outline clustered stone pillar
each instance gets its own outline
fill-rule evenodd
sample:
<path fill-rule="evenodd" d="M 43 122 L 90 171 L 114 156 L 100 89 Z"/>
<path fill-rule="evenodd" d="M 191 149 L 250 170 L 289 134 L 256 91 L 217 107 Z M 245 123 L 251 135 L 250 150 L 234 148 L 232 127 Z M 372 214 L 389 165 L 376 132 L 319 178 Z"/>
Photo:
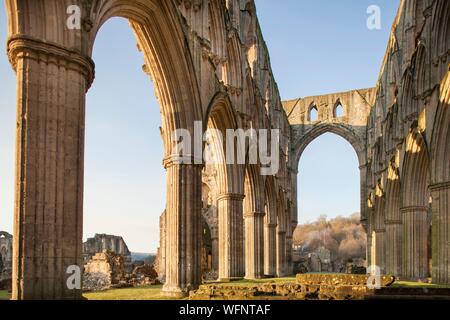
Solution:
<path fill-rule="evenodd" d="M 373 244 L 374 242 L 374 246 L 372 249 L 374 252 L 374 256 L 372 259 L 372 265 L 373 265 L 377 266 L 380 270 L 381 274 L 384 274 L 386 269 L 385 266 L 385 229 L 376 229 L 374 232 L 375 236 L 372 240 Z"/>
<path fill-rule="evenodd" d="M 264 212 L 251 212 L 245 214 L 245 237 L 246 241 L 245 256 L 245 270 L 246 268 L 245 277 L 247 279 L 259 279 L 263 278 L 264 274 Z"/>
<path fill-rule="evenodd" d="M 292 275 L 293 273 L 293 265 L 292 261 L 293 251 L 292 245 L 293 247 L 293 238 L 291 233 L 290 232 L 287 236 L 286 234 L 286 262 L 285 275 Z"/>
<path fill-rule="evenodd" d="M 276 262 L 276 273 L 278 277 L 284 277 L 286 274 L 286 231 L 282 230 L 281 231 L 279 225 L 277 228 L 277 236 L 276 240 L 277 248 L 276 255 L 277 253 Z"/>
<path fill-rule="evenodd" d="M 77 279 L 67 284 L 68 270 L 75 274 L 77 269 L 82 272 L 82 228 L 85 106 L 85 94 L 93 79 L 94 65 L 89 58 L 60 46 L 46 43 L 30 37 L 23 38 L 18 36 L 10 38 L 8 45 L 9 58 L 17 74 L 17 122 L 15 204 L 12 295 L 12 299 L 81 299 L 81 291 Z"/>
<path fill-rule="evenodd" d="M 217 201 L 218 205 L 219 247 L 219 279 L 224 280 L 243 279 L 245 271 L 244 252 L 244 233 L 243 202 L 244 196 L 240 194 L 227 193 L 219 196 Z"/>
<path fill-rule="evenodd" d="M 268 276 L 272 277 L 276 275 L 276 258 L 277 254 L 276 243 L 276 232 L 277 224 L 265 223 L 264 230 L 264 272 L 265 276 Z"/>
<path fill-rule="evenodd" d="M 450 212 L 449 208 L 450 202 L 450 182 L 446 182 L 431 186 L 432 198 L 433 199 L 432 206 L 433 215 L 432 230 L 432 279 L 433 283 L 442 284 L 450 284 L 450 234 L 449 230 L 450 222 Z"/>
<path fill-rule="evenodd" d="M 178 297 L 187 295 L 189 291 L 197 288 L 201 281 L 201 260 L 200 256 L 202 239 L 201 236 L 202 231 L 201 220 L 202 201 L 201 196 L 202 192 L 201 188 L 202 166 L 198 165 L 184 164 L 179 163 L 173 159 L 166 159 L 164 163 L 167 173 L 166 238 L 166 281 L 163 289 L 163 293 L 168 296 Z"/>
<path fill-rule="evenodd" d="M 424 279 L 428 277 L 428 258 L 427 247 L 429 226 L 427 220 L 428 207 L 415 206 L 401 208 L 401 210 L 403 225 L 403 250 L 402 273 L 405 279 L 414 280 Z"/>
<path fill-rule="evenodd" d="M 402 242 L 402 237 L 403 229 L 401 221 L 386 221 L 386 236 L 385 240 L 386 256 L 386 274 L 393 275 L 397 277 L 401 276 L 401 272 Z"/>
<path fill-rule="evenodd" d="M 219 252 L 218 254 L 219 249 L 218 240 L 219 242 L 218 236 L 218 232 L 217 228 L 212 228 L 211 233 L 211 246 L 212 250 L 211 254 L 212 256 L 212 270 L 217 271 L 219 267 L 219 256 Z"/>

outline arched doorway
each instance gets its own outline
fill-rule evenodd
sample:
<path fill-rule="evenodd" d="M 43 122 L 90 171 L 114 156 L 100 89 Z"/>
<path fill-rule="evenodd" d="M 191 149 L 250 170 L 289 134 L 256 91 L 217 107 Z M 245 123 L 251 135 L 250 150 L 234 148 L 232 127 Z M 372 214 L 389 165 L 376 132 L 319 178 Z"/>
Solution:
<path fill-rule="evenodd" d="M 363 227 L 360 222 L 361 196 L 364 187 L 361 183 L 365 177 L 360 177 L 360 159 L 364 158 L 363 154 L 358 155 L 359 147 L 357 143 L 350 143 L 348 138 L 351 133 L 343 130 L 329 130 L 330 126 L 325 130 L 312 129 L 312 135 L 306 137 L 299 159 L 297 188 L 298 196 L 299 228 L 294 238 L 297 263 L 295 264 L 297 272 L 347 272 L 347 268 L 355 266 L 361 267 L 365 265 L 366 253 L 366 235 Z M 346 232 L 352 228 L 353 232 Z"/>
<path fill-rule="evenodd" d="M 406 279 L 413 280 L 425 280 L 430 276 L 429 263 L 429 251 L 428 244 L 431 219 L 431 198 L 429 190 L 429 159 L 428 150 L 424 139 L 416 127 L 408 136 L 406 140 L 402 166 L 400 170 L 402 178 L 402 184 L 401 193 L 402 201 L 401 209 L 403 228 L 403 237 L 402 274 Z"/>
<path fill-rule="evenodd" d="M 40 2 L 7 0 L 10 38 L 8 44 L 8 55 L 18 77 L 18 105 L 19 133 L 16 181 L 28 181 L 19 185 L 15 205 L 16 226 L 14 232 L 15 247 L 20 248 L 20 258 L 16 257 L 13 284 L 13 299 L 64 299 L 81 297 L 81 289 L 66 286 L 68 267 L 81 265 L 82 238 L 85 117 L 85 95 L 94 79 L 94 64 L 91 58 L 96 35 L 104 23 L 114 17 L 121 17 L 129 20 L 145 59 L 145 68 L 155 81 L 156 93 L 161 106 L 164 153 L 164 165 L 167 171 L 167 188 L 171 190 L 166 207 L 168 253 L 164 294 L 183 297 L 200 283 L 201 173 L 202 168 L 173 153 L 172 133 L 178 128 L 193 132 L 194 121 L 202 119 L 201 102 L 190 55 L 186 54 L 183 30 L 174 1 L 109 1 L 90 8 L 82 30 L 74 31 L 63 28 L 54 29 L 55 23 L 66 25 L 66 8 L 50 1 Z M 48 248 L 35 247 L 35 243 L 48 243 Z M 189 197 L 179 196 L 189 193 Z M 48 223 L 40 223 L 44 218 Z"/>
<path fill-rule="evenodd" d="M 165 171 L 161 164 L 163 149 L 159 128 L 161 124 L 160 108 L 155 96 L 151 79 L 142 70 L 144 59 L 141 53 L 135 48 L 136 40 L 127 20 L 120 18 L 113 18 L 104 24 L 96 39 L 93 55 L 96 65 L 96 79 L 86 97 L 86 117 L 83 218 L 83 240 L 98 234 L 121 236 L 132 253 L 156 254 L 159 241 L 159 216 L 165 209 L 166 196 L 162 183 L 165 179 Z M 123 79 L 133 79 L 132 83 Z"/>

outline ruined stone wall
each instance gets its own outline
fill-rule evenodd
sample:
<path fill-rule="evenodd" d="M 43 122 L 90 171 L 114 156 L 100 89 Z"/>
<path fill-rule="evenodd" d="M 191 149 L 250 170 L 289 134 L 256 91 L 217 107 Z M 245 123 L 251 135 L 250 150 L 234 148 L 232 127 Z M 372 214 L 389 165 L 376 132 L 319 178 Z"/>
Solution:
<path fill-rule="evenodd" d="M 106 251 L 112 252 L 123 256 L 126 262 L 131 262 L 131 253 L 128 248 L 124 240 L 121 236 L 117 236 L 104 234 L 97 234 L 92 238 L 88 238 L 86 242 L 83 243 L 83 258 L 86 264 L 93 256 L 99 253 Z"/>
<path fill-rule="evenodd" d="M 0 281 L 10 280 L 12 275 L 12 260 L 13 236 L 8 233 L 0 230 Z"/>
<path fill-rule="evenodd" d="M 450 22 L 450 2 L 442 0 L 417 0 L 413 1 L 402 1 L 392 29 L 376 90 L 376 100 L 370 114 L 367 130 L 367 182 L 368 192 L 366 217 L 368 228 L 368 258 L 383 271 L 408 279 L 423 279 L 431 275 L 434 283 L 450 283 L 449 236 L 448 227 L 450 211 L 448 204 L 450 179 L 449 156 L 449 99 L 450 81 L 449 76 Z M 432 259 L 432 270 L 428 267 Z M 432 246 L 427 246 L 432 238 Z"/>

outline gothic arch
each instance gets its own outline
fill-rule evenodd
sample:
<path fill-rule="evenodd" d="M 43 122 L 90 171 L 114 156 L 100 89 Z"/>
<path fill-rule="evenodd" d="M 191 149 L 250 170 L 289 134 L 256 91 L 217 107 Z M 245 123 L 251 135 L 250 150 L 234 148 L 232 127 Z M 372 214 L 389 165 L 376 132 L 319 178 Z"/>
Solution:
<path fill-rule="evenodd" d="M 226 21 L 224 12 L 225 12 L 222 0 L 208 0 L 209 16 L 209 34 L 211 45 L 211 50 L 214 55 L 213 59 L 216 65 L 225 61 L 227 56 L 226 43 L 227 43 L 226 38 Z"/>
<path fill-rule="evenodd" d="M 244 176 L 244 169 L 242 165 L 236 165 L 226 164 L 226 157 L 225 153 L 226 143 L 226 129 L 236 129 L 240 126 L 228 95 L 224 93 L 218 93 L 212 100 L 209 106 L 205 121 L 207 130 L 212 134 L 212 139 L 210 139 L 216 162 L 215 165 L 217 169 L 218 177 L 218 184 L 220 188 L 219 193 L 224 194 L 229 193 L 244 194 L 242 179 Z M 215 135 L 220 132 L 221 137 Z"/>
<path fill-rule="evenodd" d="M 333 133 L 343 138 L 351 144 L 355 151 L 357 155 L 360 166 L 365 165 L 365 156 L 364 152 L 365 148 L 363 143 L 354 132 L 350 129 L 343 125 L 335 124 L 319 124 L 314 126 L 304 134 L 294 147 L 295 162 L 298 166 L 300 159 L 304 151 L 311 142 L 320 136 L 328 132 Z"/>
<path fill-rule="evenodd" d="M 450 106 L 450 86 L 444 84 L 450 82 L 450 73 L 447 71 L 447 76 L 441 87 L 440 100 L 437 110 L 431 144 L 431 190 L 433 202 L 433 218 L 432 231 L 433 237 L 432 250 L 432 259 L 433 263 L 432 272 L 432 279 L 434 283 L 450 283 L 450 278 L 449 270 L 450 268 L 450 236 L 448 230 L 448 226 L 450 222 L 450 214 L 448 206 L 450 199 L 450 114 L 449 110 Z"/>
<path fill-rule="evenodd" d="M 170 156 L 172 141 L 171 133 L 175 130 L 180 128 L 189 130 L 193 132 L 193 122 L 201 120 L 203 112 L 198 85 L 190 51 L 185 42 L 186 35 L 177 9 L 172 1 L 154 0 L 150 2 L 141 0 L 137 1 L 109 0 L 93 6 L 91 13 L 94 23 L 94 27 L 92 31 L 87 54 L 91 55 L 96 36 L 104 23 L 113 17 L 121 17 L 130 21 L 130 25 L 136 36 L 139 50 L 143 53 L 146 65 L 145 70 L 154 81 L 156 94 L 161 105 L 163 139 L 166 152 L 166 156 Z"/>
<path fill-rule="evenodd" d="M 403 229 L 403 250 L 402 273 L 405 278 L 410 279 L 424 279 L 428 277 L 428 247 L 429 223 L 428 219 L 430 194 L 428 189 L 429 183 L 429 157 L 427 145 L 422 135 L 417 128 L 413 128 L 405 141 L 403 163 L 400 171 L 402 180 L 401 191 L 401 209 Z"/>
<path fill-rule="evenodd" d="M 398 167 L 396 163 L 396 156 L 391 161 L 387 174 L 385 193 L 386 194 L 385 215 L 386 241 L 386 273 L 396 276 L 401 276 L 401 264 L 403 235 L 402 218 L 400 211 L 400 191 L 400 180 Z"/>
<path fill-rule="evenodd" d="M 246 269 L 245 276 L 248 279 L 258 279 L 264 277 L 264 190 L 264 183 L 263 176 L 260 175 L 260 169 L 258 165 L 247 164 L 245 170 L 244 188 L 245 192 L 244 207 L 245 231 L 245 271 Z"/>

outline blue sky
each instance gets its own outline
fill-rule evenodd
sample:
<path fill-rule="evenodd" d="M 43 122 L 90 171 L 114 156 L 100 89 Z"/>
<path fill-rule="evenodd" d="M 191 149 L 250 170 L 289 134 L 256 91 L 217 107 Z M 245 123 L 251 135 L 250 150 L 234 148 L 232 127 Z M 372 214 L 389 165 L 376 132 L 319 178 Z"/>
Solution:
<path fill-rule="evenodd" d="M 136 42 L 127 22 L 121 19 L 112 19 L 104 26 L 98 37 L 94 52 L 97 76 L 87 98 L 84 221 L 84 237 L 97 233 L 122 234 L 133 252 L 155 252 L 159 242 L 159 217 L 165 205 L 165 174 L 161 164 L 162 146 L 159 130 L 160 120 L 159 106 L 150 80 L 142 71 L 143 57 L 136 49 Z M 256 0 L 260 22 L 271 56 L 272 66 L 283 100 L 299 97 L 374 86 L 376 81 L 399 0 L 352 0 L 342 1 L 320 0 L 309 1 L 289 0 Z M 321 214 L 330 216 L 347 215 L 359 211 L 359 173 L 356 155 L 349 143 L 330 133 L 317 138 L 306 150 L 299 166 L 299 222 L 311 221 Z M 0 229 L 12 232 L 14 170 L 15 120 L 15 77 L 2 48 L 0 55 Z M 381 6 L 382 30 L 369 31 L 366 27 L 367 7 L 373 4 Z M 6 23 L 4 6 L 0 7 L 0 43 L 6 43 Z"/>

